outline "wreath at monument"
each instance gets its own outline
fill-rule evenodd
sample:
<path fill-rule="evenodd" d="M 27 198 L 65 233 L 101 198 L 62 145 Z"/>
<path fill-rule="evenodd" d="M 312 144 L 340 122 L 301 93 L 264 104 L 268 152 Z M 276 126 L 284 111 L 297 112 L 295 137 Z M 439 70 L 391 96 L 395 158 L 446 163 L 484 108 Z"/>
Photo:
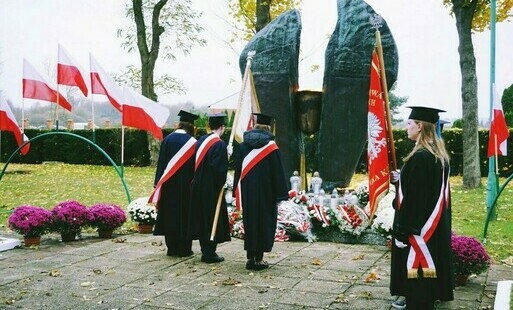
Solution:
<path fill-rule="evenodd" d="M 323 236 L 337 234 L 349 237 L 354 243 L 365 234 L 378 234 L 383 238 L 390 238 L 394 213 L 392 202 L 395 196 L 395 189 L 392 185 L 389 192 L 379 203 L 371 225 L 368 209 L 368 182 L 362 182 L 351 192 L 347 191 L 342 197 L 331 198 L 315 196 L 311 193 L 297 192 L 292 189 L 289 193 L 289 199 L 278 204 L 278 214 L 275 241 L 302 240 L 313 242 Z M 242 213 L 236 209 L 231 200 L 227 198 L 230 227 L 232 237 L 244 238 L 244 227 L 242 221 Z M 231 190 L 231 184 L 227 186 L 227 190 Z"/>

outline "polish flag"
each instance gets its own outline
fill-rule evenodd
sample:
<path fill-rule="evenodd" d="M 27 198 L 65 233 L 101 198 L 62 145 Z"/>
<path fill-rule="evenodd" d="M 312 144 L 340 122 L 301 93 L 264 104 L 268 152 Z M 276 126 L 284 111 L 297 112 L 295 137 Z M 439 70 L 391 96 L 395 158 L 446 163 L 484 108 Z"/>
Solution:
<path fill-rule="evenodd" d="M 238 113 L 238 118 L 237 122 L 232 129 L 234 132 L 234 137 L 237 142 L 242 143 L 243 141 L 243 133 L 253 128 L 253 120 L 252 113 L 260 113 L 260 108 L 256 93 L 254 86 L 253 77 L 250 67 L 250 61 L 248 60 L 248 65 L 245 70 L 241 94 L 239 99 L 240 101 Z"/>
<path fill-rule="evenodd" d="M 388 163 L 388 148 L 386 136 L 386 130 L 385 109 L 379 71 L 380 65 L 377 53 L 374 51 L 372 55 L 370 78 L 370 83 L 368 107 L 368 146 L 367 151 L 369 186 L 369 216 L 371 219 L 377 208 L 379 200 L 388 192 L 390 175 Z"/>
<path fill-rule="evenodd" d="M 105 72 L 90 53 L 90 66 L 91 88 L 91 93 L 105 95 L 109 101 L 118 111 L 122 112 L 123 92 L 122 88 L 118 86 L 114 80 Z"/>
<path fill-rule="evenodd" d="M 58 53 L 57 76 L 57 84 L 71 86 L 77 86 L 86 97 L 88 93 L 88 90 L 86 84 L 79 68 L 75 61 L 71 58 L 63 47 L 59 43 L 58 48 Z"/>
<path fill-rule="evenodd" d="M 489 132 L 488 157 L 500 155 L 507 156 L 507 141 L 509 136 L 509 132 L 508 127 L 506 123 L 501 103 L 498 97 L 498 94 L 495 88 L 495 83 L 493 86 L 493 110 L 492 119 Z"/>
<path fill-rule="evenodd" d="M 23 98 L 33 99 L 37 99 L 56 103 L 71 112 L 72 107 L 65 97 L 54 89 L 50 87 L 48 82 L 42 77 L 28 61 L 24 59 L 23 62 Z"/>
<path fill-rule="evenodd" d="M 149 99 L 138 93 L 126 86 L 123 87 L 125 101 L 123 101 L 122 114 L 122 123 L 123 125 L 140 129 L 151 132 L 153 136 L 158 139 L 163 139 L 162 128 L 166 122 L 170 114 L 167 108 Z"/>
<path fill-rule="evenodd" d="M 13 133 L 18 146 L 22 145 L 24 141 L 27 141 L 28 139 L 21 131 L 11 110 L 8 103 L 8 100 L 3 97 L 0 92 L 0 131 L 9 131 Z M 28 152 L 30 147 L 30 143 L 28 143 L 20 150 L 23 155 L 26 155 Z"/>

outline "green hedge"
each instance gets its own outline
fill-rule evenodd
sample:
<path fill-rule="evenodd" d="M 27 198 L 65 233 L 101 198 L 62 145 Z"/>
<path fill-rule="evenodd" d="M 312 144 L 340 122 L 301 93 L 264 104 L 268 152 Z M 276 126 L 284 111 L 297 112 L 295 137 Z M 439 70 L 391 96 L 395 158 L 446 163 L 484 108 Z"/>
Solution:
<path fill-rule="evenodd" d="M 32 142 L 30 152 L 25 156 L 15 155 L 12 162 L 23 163 L 41 163 L 45 161 L 57 161 L 76 164 L 108 165 L 109 163 L 100 152 L 84 141 L 68 136 L 57 135 L 46 137 Z M 125 147 L 124 162 L 126 166 L 148 166 L 150 162 L 146 132 L 132 129 L 125 129 Z M 451 175 L 461 175 L 463 168 L 462 143 L 461 129 L 447 129 L 442 133 L 451 158 Z M 97 143 L 116 163 L 120 163 L 121 149 L 121 128 L 113 129 L 98 129 L 95 134 Z M 404 129 L 394 130 L 395 149 L 398 166 L 402 166 L 402 160 L 413 147 L 413 142 L 408 139 Z M 317 164 L 315 156 L 315 150 L 317 143 L 317 134 L 305 138 L 305 149 L 307 161 L 307 169 L 311 172 L 317 170 Z M 513 171 L 513 137 L 511 129 L 508 141 L 509 157 L 499 157 L 500 176 L 509 176 Z M 482 176 L 486 176 L 488 172 L 488 161 L 487 156 L 488 130 L 479 130 L 481 169 Z M 10 132 L 2 132 L 1 139 L 1 159 L 4 163 L 16 148 L 13 136 Z M 357 167 L 357 172 L 362 173 L 367 172 L 366 150 L 364 150 Z M 76 130 L 72 132 L 92 141 L 92 130 Z M 25 131 L 29 138 L 48 132 L 47 130 L 33 130 L 29 129 Z M 196 133 L 197 138 L 206 133 L 205 128 L 199 128 Z M 229 131 L 225 131 L 223 138 L 226 142 L 229 138 Z M 164 135 L 169 134 L 173 129 L 163 129 Z M 238 146 L 235 142 L 233 151 L 236 152 Z"/>

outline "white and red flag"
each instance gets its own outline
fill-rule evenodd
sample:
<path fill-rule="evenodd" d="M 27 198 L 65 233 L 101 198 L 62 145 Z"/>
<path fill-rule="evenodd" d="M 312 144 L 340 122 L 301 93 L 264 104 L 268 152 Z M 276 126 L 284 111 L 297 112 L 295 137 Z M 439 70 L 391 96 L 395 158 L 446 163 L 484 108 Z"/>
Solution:
<path fill-rule="evenodd" d="M 157 139 L 163 139 L 162 128 L 166 122 L 170 114 L 169 109 L 149 99 L 126 86 L 123 87 L 124 95 L 124 100 L 122 103 L 122 125 L 136 128 L 148 131 Z"/>
<path fill-rule="evenodd" d="M 105 95 L 109 101 L 118 111 L 122 112 L 123 92 L 122 88 L 118 86 L 115 82 L 101 67 L 90 53 L 90 67 L 91 89 L 91 94 L 98 94 Z"/>
<path fill-rule="evenodd" d="M 368 109 L 368 146 L 367 153 L 369 176 L 369 217 L 372 218 L 376 209 L 380 197 L 388 192 L 390 174 L 388 160 L 388 154 L 386 132 L 385 109 L 379 73 L 380 67 L 377 53 L 374 50 L 371 63 L 370 82 Z"/>
<path fill-rule="evenodd" d="M 488 157 L 500 155 L 507 156 L 507 140 L 509 136 L 509 131 L 505 119 L 501 103 L 494 85 L 493 86 L 493 110 L 489 133 L 488 153 Z"/>
<path fill-rule="evenodd" d="M 250 67 L 251 66 L 247 66 L 244 74 L 244 78 L 240 96 L 239 98 L 240 102 L 238 114 L 238 121 L 233 128 L 234 132 L 234 137 L 237 142 L 242 143 L 243 141 L 243 134 L 244 132 L 252 129 L 254 127 L 252 113 L 259 113 L 260 109 L 254 86 L 252 73 Z"/>
<path fill-rule="evenodd" d="M 18 125 L 10 107 L 9 108 L 8 100 L 2 96 L 0 92 L 0 131 L 9 131 L 13 133 L 18 146 L 22 146 L 23 142 L 29 139 L 23 134 Z M 23 155 L 26 155 L 28 152 L 30 147 L 30 143 L 28 143 L 20 150 Z"/>
<path fill-rule="evenodd" d="M 58 48 L 58 53 L 57 76 L 57 84 L 62 85 L 79 87 L 84 96 L 87 96 L 88 92 L 87 86 L 76 62 L 71 58 L 63 47 L 59 43 Z"/>
<path fill-rule="evenodd" d="M 23 98 L 32 99 L 37 99 L 56 103 L 71 112 L 72 107 L 70 103 L 69 103 L 64 96 L 51 87 L 48 85 L 50 85 L 35 69 L 28 61 L 24 59 L 23 62 Z"/>

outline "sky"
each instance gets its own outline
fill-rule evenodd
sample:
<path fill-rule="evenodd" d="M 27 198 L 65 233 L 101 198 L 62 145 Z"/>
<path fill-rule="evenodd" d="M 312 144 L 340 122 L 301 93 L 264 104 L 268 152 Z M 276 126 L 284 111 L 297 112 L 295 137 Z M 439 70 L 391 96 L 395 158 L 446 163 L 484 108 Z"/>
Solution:
<path fill-rule="evenodd" d="M 24 57 L 42 74 L 49 78 L 57 60 L 57 47 L 59 42 L 78 63 L 86 76 L 89 68 L 88 57 L 90 51 L 106 72 L 116 75 L 129 65 L 140 66 L 137 53 L 129 53 L 121 47 L 121 39 L 117 37 L 117 30 L 124 27 L 130 22 L 124 15 L 125 0 L 108 1 L 102 0 L 73 1 L 65 0 L 0 0 L 0 88 L 16 105 L 21 106 L 22 64 Z M 407 104 L 436 107 L 447 110 L 441 117 L 450 120 L 461 118 L 461 75 L 459 66 L 458 41 L 455 20 L 440 0 L 366 0 L 386 20 L 395 39 L 399 53 L 399 74 L 395 94 L 409 97 Z M 181 56 L 175 61 L 158 59 L 156 74 L 167 73 L 181 80 L 188 89 L 187 94 L 159 94 L 159 102 L 168 105 L 176 105 L 190 100 L 197 106 L 206 106 L 224 99 L 237 93 L 242 85 L 238 64 L 239 54 L 245 43 L 241 42 L 230 43 L 233 21 L 228 15 L 227 0 L 195 0 L 192 5 L 204 14 L 200 21 L 205 30 L 203 34 L 208 46 L 195 48 L 188 56 Z M 324 53 L 328 38 L 336 24 L 336 0 L 304 0 L 300 8 L 303 27 L 301 39 L 299 89 L 321 89 L 324 69 Z M 490 31 L 473 34 L 478 83 L 479 118 L 486 121 L 489 117 L 490 97 Z M 513 23 L 497 23 L 496 36 L 496 83 L 499 94 L 513 82 L 513 63 L 510 56 L 513 50 Z M 401 115 L 407 116 L 410 109 L 400 108 Z M 312 65 L 318 65 L 319 69 L 312 73 L 310 69 Z M 29 106 L 31 100 L 26 100 L 24 105 Z"/>

